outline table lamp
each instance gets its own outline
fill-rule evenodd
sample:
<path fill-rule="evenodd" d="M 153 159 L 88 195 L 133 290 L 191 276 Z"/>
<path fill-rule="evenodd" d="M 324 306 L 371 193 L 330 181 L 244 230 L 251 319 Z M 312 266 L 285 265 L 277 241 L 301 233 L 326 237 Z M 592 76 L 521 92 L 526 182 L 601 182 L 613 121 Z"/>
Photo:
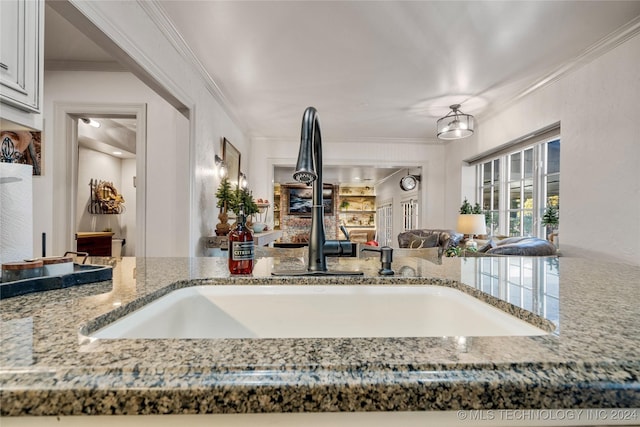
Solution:
<path fill-rule="evenodd" d="M 486 233 L 485 214 L 460 214 L 458 220 L 457 227 L 457 231 L 464 234 L 468 234 L 470 237 L 466 244 L 466 248 L 477 248 L 477 243 L 473 239 L 473 235 L 484 234 Z"/>

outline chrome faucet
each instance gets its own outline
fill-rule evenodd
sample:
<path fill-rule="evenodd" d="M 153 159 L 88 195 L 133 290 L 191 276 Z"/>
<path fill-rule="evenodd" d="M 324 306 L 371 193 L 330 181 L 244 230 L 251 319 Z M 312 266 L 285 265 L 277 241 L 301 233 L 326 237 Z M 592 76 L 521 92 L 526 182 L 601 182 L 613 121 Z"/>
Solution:
<path fill-rule="evenodd" d="M 307 272 L 281 272 L 276 274 L 345 275 L 360 275 L 364 273 L 357 271 L 327 271 L 326 256 L 352 256 L 352 243 L 348 240 L 344 241 L 336 240 L 326 240 L 324 224 L 324 218 L 322 164 L 322 141 L 319 120 L 317 110 L 313 107 L 308 107 L 303 114 L 300 145 L 298 158 L 293 178 L 297 181 L 312 186 L 312 208 L 311 227 L 310 231 Z"/>

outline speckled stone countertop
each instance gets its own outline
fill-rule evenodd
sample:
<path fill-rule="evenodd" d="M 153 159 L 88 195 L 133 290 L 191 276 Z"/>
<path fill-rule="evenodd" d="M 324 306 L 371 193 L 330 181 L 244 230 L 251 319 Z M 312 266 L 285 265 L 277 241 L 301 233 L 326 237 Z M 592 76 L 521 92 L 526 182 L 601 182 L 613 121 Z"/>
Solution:
<path fill-rule="evenodd" d="M 1 329 L 0 356 L 0 415 L 160 414 L 276 412 L 452 410 L 464 409 L 587 408 L 640 407 L 640 268 L 575 258 L 445 258 L 439 263 L 409 257 L 394 259 L 395 277 L 378 278 L 379 261 L 375 258 L 330 259 L 330 269 L 362 270 L 365 277 L 273 278 L 270 271 L 305 267 L 301 258 L 261 258 L 252 277 L 229 278 L 225 258 L 161 259 L 124 258 L 115 264 L 112 281 L 0 300 Z M 458 288 L 553 332 L 542 336 L 277 339 L 131 339 L 103 340 L 87 339 L 87 334 L 130 309 L 132 303 L 148 301 L 169 290 L 194 285 L 220 285 L 229 284 L 433 284 Z"/>

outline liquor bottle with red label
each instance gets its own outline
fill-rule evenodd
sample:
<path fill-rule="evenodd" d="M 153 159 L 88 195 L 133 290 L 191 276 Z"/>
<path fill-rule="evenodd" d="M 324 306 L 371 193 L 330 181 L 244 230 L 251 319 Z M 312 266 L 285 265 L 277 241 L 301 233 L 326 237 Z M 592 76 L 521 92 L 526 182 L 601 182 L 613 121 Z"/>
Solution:
<path fill-rule="evenodd" d="M 235 275 L 247 275 L 252 274 L 255 251 L 252 231 L 246 226 L 246 217 L 243 206 L 241 204 L 236 226 L 228 233 L 229 255 L 228 263 L 230 274 Z"/>

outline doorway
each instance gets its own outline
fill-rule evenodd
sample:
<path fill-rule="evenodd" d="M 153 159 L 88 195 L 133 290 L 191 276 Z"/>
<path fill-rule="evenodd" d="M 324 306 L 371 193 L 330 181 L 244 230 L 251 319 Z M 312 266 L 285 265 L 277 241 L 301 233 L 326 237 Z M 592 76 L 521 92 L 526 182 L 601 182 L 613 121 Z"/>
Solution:
<path fill-rule="evenodd" d="M 65 142 L 66 153 L 59 155 L 61 169 L 66 174 L 62 181 L 66 184 L 61 188 L 54 189 L 54 197 L 64 202 L 64 206 L 54 210 L 54 215 L 59 212 L 59 217 L 54 219 L 54 223 L 59 225 L 53 229 L 54 242 L 60 242 L 64 246 L 55 250 L 59 253 L 75 247 L 75 232 L 82 231 L 101 231 L 106 228 L 112 228 L 121 237 L 125 234 L 127 248 L 125 252 L 127 256 L 145 256 L 146 250 L 146 157 L 146 104 L 56 104 L 54 117 L 56 137 Z M 125 198 L 130 215 L 126 218 L 113 218 L 117 216 L 85 215 L 89 194 L 87 176 L 92 175 L 96 179 L 108 179 L 95 175 L 105 173 L 105 169 L 87 171 L 81 170 L 80 162 L 82 154 L 84 161 L 98 151 L 86 147 L 92 143 L 94 148 L 101 142 L 104 150 L 111 148 L 116 151 L 113 140 L 110 144 L 104 141 L 87 141 L 81 126 L 85 126 L 83 119 L 90 118 L 104 122 L 116 127 L 116 123 L 127 123 L 130 129 L 135 129 L 128 150 L 132 158 L 120 164 L 120 182 L 129 181 L 127 187 L 135 187 L 135 192 L 129 192 Z M 117 150 L 124 153 L 125 149 L 121 140 Z M 79 230 L 78 227 L 87 228 L 86 230 Z"/>
<path fill-rule="evenodd" d="M 75 231 L 80 232 L 102 232 L 113 233 L 111 255 L 115 257 L 136 255 L 135 247 L 136 225 L 136 120 L 134 116 L 122 117 L 106 117 L 84 116 L 77 121 L 78 125 L 78 192 L 76 202 L 76 218 Z"/>

